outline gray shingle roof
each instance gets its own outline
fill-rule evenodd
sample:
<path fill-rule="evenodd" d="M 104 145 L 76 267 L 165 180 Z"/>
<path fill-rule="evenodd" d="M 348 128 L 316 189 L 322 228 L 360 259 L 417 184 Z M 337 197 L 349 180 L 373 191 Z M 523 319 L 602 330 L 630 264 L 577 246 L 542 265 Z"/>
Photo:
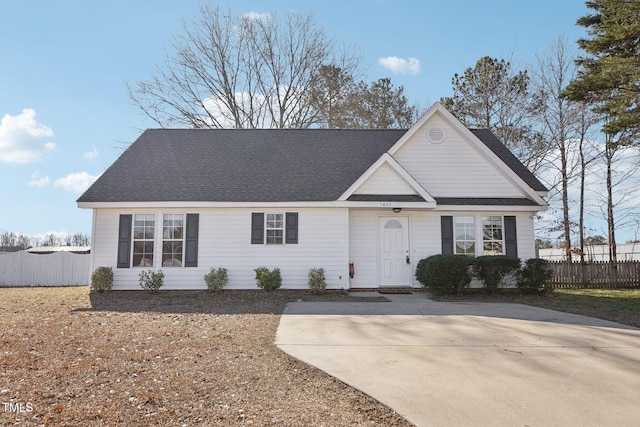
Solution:
<path fill-rule="evenodd" d="M 218 201 L 227 202 L 258 202 L 329 201 L 337 200 L 382 154 L 386 152 L 405 134 L 406 130 L 263 129 L 259 130 L 202 129 L 152 129 L 144 132 L 102 175 L 77 201 L 80 202 Z M 482 141 L 528 184 L 538 191 L 547 189 L 487 130 L 472 130 Z"/>
<path fill-rule="evenodd" d="M 233 202 L 308 201 L 335 201 L 385 152 L 404 134 L 406 130 L 328 130 L 324 129 L 286 130 L 269 129 L 253 130 L 156 129 L 145 131 L 87 191 L 79 198 L 78 202 L 167 201 L 229 201 Z"/>
<path fill-rule="evenodd" d="M 536 191 L 546 192 L 548 190 L 517 158 L 489 129 L 470 129 L 472 133 L 476 136 L 490 149 L 529 186 Z"/>

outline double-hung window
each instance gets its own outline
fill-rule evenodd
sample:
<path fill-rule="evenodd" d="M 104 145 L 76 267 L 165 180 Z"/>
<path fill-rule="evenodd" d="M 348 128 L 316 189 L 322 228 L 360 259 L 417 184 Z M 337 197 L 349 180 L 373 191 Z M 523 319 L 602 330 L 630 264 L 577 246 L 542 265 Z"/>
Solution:
<path fill-rule="evenodd" d="M 133 239 L 133 266 L 140 267 L 149 267 L 153 266 L 154 258 L 155 218 L 155 214 L 137 214 L 134 216 Z"/>
<path fill-rule="evenodd" d="M 482 221 L 483 255 L 503 255 L 503 221 L 501 216 L 483 216 Z"/>
<path fill-rule="evenodd" d="M 162 257 L 162 267 L 181 267 L 183 264 L 184 232 L 184 214 L 163 214 Z"/>
<path fill-rule="evenodd" d="M 461 216 L 441 216 L 442 238 L 442 253 L 447 253 L 471 256 L 494 255 L 504 255 L 517 257 L 517 239 L 516 216 L 487 215 L 466 215 Z"/>
<path fill-rule="evenodd" d="M 284 244 L 298 244 L 298 212 L 274 213 L 253 212 L 251 215 L 251 244 L 283 245 Z"/>
<path fill-rule="evenodd" d="M 282 244 L 284 235 L 284 219 L 282 213 L 266 213 L 266 244 Z"/>
<path fill-rule="evenodd" d="M 164 214 L 147 213 L 143 214 L 121 214 L 119 218 L 117 250 L 117 268 L 144 267 L 197 267 L 198 261 L 199 214 L 195 213 Z"/>

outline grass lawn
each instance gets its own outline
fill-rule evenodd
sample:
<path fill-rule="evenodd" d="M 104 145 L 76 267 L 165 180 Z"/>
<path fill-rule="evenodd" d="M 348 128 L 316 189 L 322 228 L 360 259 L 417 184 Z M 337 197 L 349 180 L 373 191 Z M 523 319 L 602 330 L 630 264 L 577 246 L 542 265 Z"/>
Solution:
<path fill-rule="evenodd" d="M 544 296 L 532 295 L 523 295 L 505 290 L 494 295 L 488 295 L 483 292 L 469 292 L 455 299 L 490 302 L 503 302 L 520 303 L 545 308 L 609 320 L 640 328 L 640 289 L 558 289 Z"/>
<path fill-rule="evenodd" d="M 640 289 L 565 289 L 554 291 L 549 297 L 533 304 L 543 307 L 600 318 L 633 326 L 640 327 Z"/>

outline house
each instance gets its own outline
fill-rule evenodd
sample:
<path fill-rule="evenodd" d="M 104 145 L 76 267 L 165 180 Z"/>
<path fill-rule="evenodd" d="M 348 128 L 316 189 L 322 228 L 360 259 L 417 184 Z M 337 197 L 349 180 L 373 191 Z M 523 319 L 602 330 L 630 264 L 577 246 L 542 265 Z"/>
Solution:
<path fill-rule="evenodd" d="M 616 244 L 617 261 L 640 261 L 640 242 L 631 242 L 631 243 Z M 609 245 L 586 245 L 584 248 L 584 257 L 586 262 L 609 262 Z M 566 250 L 561 248 L 546 248 L 538 250 L 538 257 L 544 259 L 551 261 L 567 261 Z M 571 251 L 571 262 L 580 262 L 581 258 L 579 251 Z"/>
<path fill-rule="evenodd" d="M 262 266 L 281 269 L 283 288 L 306 288 L 309 268 L 324 267 L 328 289 L 345 289 L 392 287 L 420 287 L 414 276 L 417 261 L 433 254 L 454 253 L 471 255 L 504 254 L 526 259 L 535 257 L 533 217 L 536 211 L 546 209 L 546 189 L 489 130 L 468 129 L 441 105 L 436 103 L 408 130 L 269 129 L 255 130 L 154 129 L 145 131 L 78 200 L 79 208 L 93 209 L 92 267 L 111 266 L 114 272 L 114 289 L 139 289 L 138 276 L 143 269 L 163 270 L 166 289 L 206 289 L 203 277 L 212 267 L 228 268 L 230 289 L 256 289 L 254 268 Z"/>

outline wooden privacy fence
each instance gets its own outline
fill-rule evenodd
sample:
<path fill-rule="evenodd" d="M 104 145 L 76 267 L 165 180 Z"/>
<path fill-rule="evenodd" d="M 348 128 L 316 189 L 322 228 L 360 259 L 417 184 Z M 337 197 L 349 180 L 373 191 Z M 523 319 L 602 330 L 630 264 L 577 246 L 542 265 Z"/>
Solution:
<path fill-rule="evenodd" d="M 550 281 L 554 288 L 608 288 L 631 287 L 640 286 L 640 261 L 620 261 L 615 265 L 610 262 L 592 262 L 583 264 L 578 262 L 550 261 L 549 264 L 552 267 L 553 275 Z"/>
<path fill-rule="evenodd" d="M 62 252 L 40 255 L 21 251 L 0 256 L 0 286 L 76 286 L 89 284 L 90 274 L 90 254 L 77 254 L 66 252 Z"/>

